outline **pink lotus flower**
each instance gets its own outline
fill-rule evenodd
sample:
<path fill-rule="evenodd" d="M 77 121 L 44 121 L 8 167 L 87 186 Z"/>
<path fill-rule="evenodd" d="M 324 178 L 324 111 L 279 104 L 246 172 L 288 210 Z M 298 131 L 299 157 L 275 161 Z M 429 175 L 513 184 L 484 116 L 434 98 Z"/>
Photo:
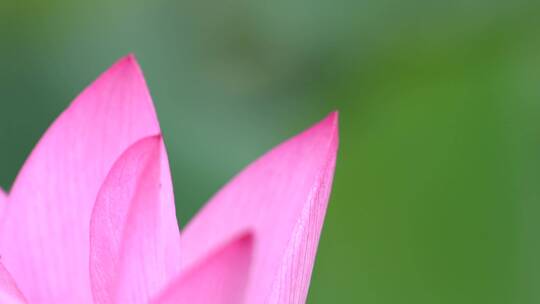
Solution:
<path fill-rule="evenodd" d="M 332 183 L 338 142 L 336 112 L 310 129 L 280 145 L 249 166 L 220 191 L 180 234 L 177 222 L 168 160 L 154 108 L 141 71 L 133 56 L 128 56 L 117 63 L 86 89 L 54 123 L 40 141 L 20 172 L 9 195 L 0 192 L 0 303 L 305 303 L 318 242 Z"/>

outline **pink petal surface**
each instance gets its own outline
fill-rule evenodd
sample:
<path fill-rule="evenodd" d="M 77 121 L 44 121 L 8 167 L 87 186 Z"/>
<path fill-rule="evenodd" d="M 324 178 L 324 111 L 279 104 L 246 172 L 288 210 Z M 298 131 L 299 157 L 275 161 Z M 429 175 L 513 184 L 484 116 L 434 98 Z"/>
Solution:
<path fill-rule="evenodd" d="M 115 160 L 132 144 L 143 137 L 159 134 L 159 128 L 154 108 L 141 71 L 134 57 L 129 55 L 114 65 L 76 98 L 69 108 L 57 119 L 40 141 L 20 172 L 10 193 L 8 206 L 0 231 L 0 252 L 5 267 L 10 271 L 28 300 L 33 303 L 88 303 L 92 300 L 89 277 L 89 230 L 90 216 L 99 188 Z M 169 206 L 171 215 L 175 213 L 173 206 Z"/>
<path fill-rule="evenodd" d="M 90 272 L 94 303 L 146 303 L 178 272 L 180 263 L 177 247 L 180 242 L 178 228 L 173 212 L 174 202 L 172 196 L 172 187 L 165 148 L 159 135 L 141 140 L 128 149 L 113 166 L 99 193 L 92 215 L 90 226 Z"/>
<path fill-rule="evenodd" d="M 208 257 L 200 261 L 191 268 L 187 270 L 179 277 L 173 281 L 152 303 L 157 304 L 189 303 L 192 304 L 235 304 L 242 303 L 245 295 L 245 289 L 249 274 L 249 267 L 251 259 L 253 242 L 251 234 L 247 233 L 235 239 Z"/>
<path fill-rule="evenodd" d="M 22 304 L 27 302 L 24 297 L 21 293 L 15 282 L 10 274 L 1 262 L 0 265 L 0 303 L 13 304 Z"/>
<path fill-rule="evenodd" d="M 3 217 L 5 206 L 6 208 L 7 200 L 7 195 L 0 187 L 0 222 L 2 219 L 2 215 Z"/>
<path fill-rule="evenodd" d="M 330 193 L 334 170 L 338 144 L 337 113 L 333 113 L 318 124 L 274 149 L 249 166 L 218 193 L 188 225 L 181 235 L 182 243 L 183 267 L 189 266 L 212 248 L 241 231 L 252 229 L 257 238 L 257 245 L 253 258 L 251 278 L 247 288 L 246 303 L 305 303 L 317 247 Z"/>

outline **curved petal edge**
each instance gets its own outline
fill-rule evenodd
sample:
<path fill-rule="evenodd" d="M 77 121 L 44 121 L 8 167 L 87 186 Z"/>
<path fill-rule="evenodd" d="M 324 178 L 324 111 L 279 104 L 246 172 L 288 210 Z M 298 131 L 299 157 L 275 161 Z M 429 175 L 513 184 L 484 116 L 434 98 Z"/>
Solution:
<path fill-rule="evenodd" d="M 4 265 L 0 263 L 0 303 L 13 304 L 22 304 L 26 303 L 26 301 L 22 293 L 21 293 L 14 280 L 8 271 L 4 266 Z"/>
<path fill-rule="evenodd" d="M 7 203 L 8 197 L 6 193 L 1 187 L 0 189 L 0 220 L 1 220 L 4 213 L 4 209 L 5 209 Z"/>
<path fill-rule="evenodd" d="M 174 201 L 172 195 L 172 188 L 164 146 L 160 135 L 143 139 L 132 146 L 122 155 L 114 165 L 102 186 L 95 204 L 90 223 L 90 272 L 92 292 L 95 303 L 148 303 L 151 297 L 165 285 L 179 271 L 180 261 L 179 245 L 180 245 L 179 231 L 174 211 Z"/>
<path fill-rule="evenodd" d="M 195 217 L 181 234 L 183 255 L 183 267 L 187 267 L 222 241 L 243 230 L 253 230 L 257 238 L 257 247 L 254 253 L 251 277 L 246 296 L 246 303 L 304 303 L 306 298 L 320 235 L 328 203 L 333 178 L 338 146 L 338 113 L 332 113 L 319 123 L 275 148 L 251 164 L 222 189 Z"/>
<path fill-rule="evenodd" d="M 89 303 L 91 295 L 88 269 L 89 235 L 90 217 L 98 190 L 114 162 L 131 144 L 144 137 L 160 133 L 155 110 L 141 70 L 134 56 L 130 55 L 117 62 L 81 93 L 55 121 L 43 136 L 23 166 L 9 194 L 9 201 L 0 232 L 0 248 L 3 263 L 12 273 L 28 300 L 32 302 L 65 303 Z"/>
<path fill-rule="evenodd" d="M 164 291 L 156 297 L 152 303 L 157 304 L 170 304 L 179 303 L 202 304 L 212 303 L 215 304 L 234 304 L 243 303 L 246 285 L 248 281 L 249 269 L 253 247 L 253 238 L 252 234 L 248 232 L 235 239 L 197 263 L 192 267 L 183 272 L 180 276 L 171 282 Z"/>

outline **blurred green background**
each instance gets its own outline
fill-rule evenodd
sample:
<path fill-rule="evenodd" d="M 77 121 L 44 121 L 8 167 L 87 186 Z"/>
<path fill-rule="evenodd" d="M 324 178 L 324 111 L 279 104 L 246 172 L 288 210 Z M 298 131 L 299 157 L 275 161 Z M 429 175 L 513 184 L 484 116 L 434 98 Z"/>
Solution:
<path fill-rule="evenodd" d="M 312 1 L 302 0 L 252 1 L 60 1 L 0 1 L 0 186 L 8 189 L 29 152 L 46 128 L 67 105 L 89 83 L 116 60 L 129 52 L 135 52 L 144 70 L 155 101 L 170 154 L 180 221 L 183 226 L 205 201 L 240 169 L 270 148 L 317 121 L 336 108 L 340 111 L 341 143 L 334 186 L 310 291 L 308 303 L 540 303 L 540 159 L 540 2 L 528 1 Z"/>

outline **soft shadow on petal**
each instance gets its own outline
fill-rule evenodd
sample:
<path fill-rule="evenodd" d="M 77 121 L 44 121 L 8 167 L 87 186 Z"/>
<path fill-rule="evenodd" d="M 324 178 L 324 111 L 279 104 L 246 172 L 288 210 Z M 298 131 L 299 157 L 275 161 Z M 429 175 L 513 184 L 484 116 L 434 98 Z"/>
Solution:
<path fill-rule="evenodd" d="M 249 272 L 253 243 L 253 239 L 251 233 L 246 233 L 235 239 L 219 249 L 208 257 L 203 259 L 187 270 L 179 277 L 171 282 L 167 287 L 152 303 L 157 304 L 190 303 L 191 304 L 234 304 L 243 303 L 246 285 L 248 281 Z"/>
<path fill-rule="evenodd" d="M 311 128 L 277 147 L 249 166 L 219 192 L 188 225 L 181 234 L 182 244 L 183 267 L 190 265 L 202 255 L 241 230 L 252 229 L 257 238 L 257 247 L 254 253 L 251 278 L 248 286 L 246 303 L 305 303 L 317 247 L 326 210 L 333 178 L 338 142 L 338 120 L 337 113 L 333 113 Z"/>
<path fill-rule="evenodd" d="M 90 215 L 100 186 L 115 160 L 131 145 L 142 138 L 160 133 L 155 111 L 140 68 L 133 56 L 127 56 L 114 65 L 78 96 L 70 106 L 54 123 L 42 138 L 21 170 L 11 191 L 0 233 L 0 250 L 5 267 L 11 272 L 29 301 L 39 303 L 88 303 L 91 299 L 88 264 Z M 174 206 L 169 211 L 174 215 Z"/>
<path fill-rule="evenodd" d="M 0 303 L 13 304 L 22 304 L 26 303 L 26 301 L 9 272 L 5 268 L 0 262 Z"/>
<path fill-rule="evenodd" d="M 171 198 L 171 184 L 163 142 L 160 136 L 153 136 L 141 140 L 128 149 L 114 165 L 99 192 L 91 218 L 90 229 L 90 274 L 94 303 L 148 303 L 150 297 L 162 289 L 171 278 L 178 273 L 180 259 L 177 248 L 180 242 L 177 223 L 170 220 L 174 202 Z"/>

